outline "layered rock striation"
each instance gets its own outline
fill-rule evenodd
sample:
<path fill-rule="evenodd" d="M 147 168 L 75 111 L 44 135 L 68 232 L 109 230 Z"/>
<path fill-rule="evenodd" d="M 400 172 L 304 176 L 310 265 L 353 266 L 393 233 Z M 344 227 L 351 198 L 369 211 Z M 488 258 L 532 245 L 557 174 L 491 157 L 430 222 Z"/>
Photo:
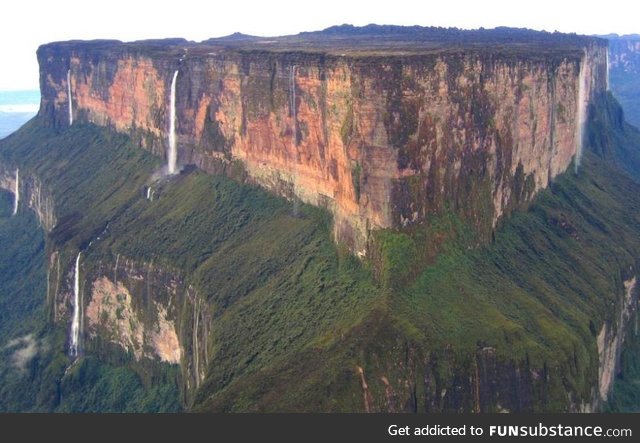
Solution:
<path fill-rule="evenodd" d="M 113 41 L 52 43 L 39 48 L 42 98 L 40 113 L 54 127 L 68 126 L 70 108 L 75 122 L 90 122 L 133 135 L 141 146 L 165 157 L 168 146 L 170 86 L 174 71 L 179 71 L 176 88 L 176 129 L 179 165 L 194 164 L 209 172 L 227 171 L 289 198 L 328 208 L 335 217 L 335 237 L 359 254 L 365 254 L 372 229 L 399 228 L 423 222 L 428 215 L 451 209 L 471 220 L 483 234 L 490 232 L 502 215 L 524 203 L 570 165 L 578 151 L 582 110 L 595 93 L 606 90 L 606 41 L 578 36 L 556 45 L 507 41 L 493 44 L 415 42 L 381 47 L 354 39 L 350 47 L 307 44 L 301 36 L 297 39 L 221 39 L 195 44 L 179 40 L 124 43 Z"/>

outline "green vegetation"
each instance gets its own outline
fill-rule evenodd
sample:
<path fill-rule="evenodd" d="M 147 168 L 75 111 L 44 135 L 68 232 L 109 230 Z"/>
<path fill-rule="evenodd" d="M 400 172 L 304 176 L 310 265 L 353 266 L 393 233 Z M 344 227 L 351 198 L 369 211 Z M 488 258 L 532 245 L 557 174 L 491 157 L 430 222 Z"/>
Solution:
<path fill-rule="evenodd" d="M 640 412 L 640 341 L 635 330 L 634 324 L 625 338 L 627 342 L 621 356 L 621 371 L 615 382 L 612 393 L 610 395 L 608 404 L 605 410 L 611 412 Z M 638 322 L 637 316 L 632 322 Z M 636 312 L 636 316 L 640 315 Z"/>
<path fill-rule="evenodd" d="M 622 271 L 636 266 L 640 245 L 637 233 L 640 228 L 640 185 L 602 158 L 587 151 L 580 174 L 566 173 L 539 195 L 527 211 L 515 213 L 498 230 L 492 243 L 478 248 L 473 228 L 448 211 L 423 226 L 402 232 L 378 231 L 372 258 L 378 280 L 389 290 L 385 304 L 373 310 L 361 323 L 327 345 L 283 360 L 274 366 L 245 377 L 204 401 L 199 408 L 219 410 L 260 410 L 283 409 L 306 410 L 348 410 L 362 408 L 361 389 L 353 368 L 361 366 L 368 375 L 369 390 L 384 399 L 386 389 L 376 378 L 381 376 L 418 389 L 416 410 L 425 410 L 422 371 L 430 371 L 440 389 L 456 389 L 456 377 L 473 377 L 472 369 L 479 349 L 493 349 L 498 362 L 507 362 L 548 375 L 546 385 L 531 393 L 533 410 L 566 410 L 568 392 L 588 400 L 598 377 L 595 337 L 604 321 L 616 322 L 623 288 Z M 596 136 L 599 130 L 616 132 L 610 147 L 617 156 L 624 152 L 638 156 L 635 142 L 638 132 L 628 128 L 623 134 L 614 126 L 615 120 L 605 120 L 600 127 L 590 129 Z M 616 392 L 626 389 L 624 404 L 632 404 L 637 395 L 636 353 L 629 348 L 622 359 L 628 372 L 624 388 L 616 384 Z M 443 407 L 448 410 L 474 409 L 472 393 L 462 393 L 459 400 Z M 408 368 L 401 363 L 411 356 L 418 362 L 426 358 L 433 363 Z M 598 103 L 599 110 L 616 105 L 609 97 L 602 97 Z M 512 395 L 521 396 L 516 385 L 506 389 Z M 496 410 L 496 405 L 484 404 L 481 410 Z M 528 186 L 522 176 L 522 193 Z M 629 343 L 637 343 L 637 338 L 630 336 Z M 488 383 L 506 383 L 490 379 Z"/>
<path fill-rule="evenodd" d="M 89 395 L 99 389 L 106 398 L 91 409 L 82 395 L 60 396 L 60 391 L 75 380 L 64 373 L 70 362 L 66 355 L 67 324 L 52 329 L 45 314 L 46 282 L 45 255 L 45 238 L 34 213 L 23 206 L 16 217 L 5 218 L 7 206 L 14 198 L 3 191 L 0 224 L 2 250 L 0 254 L 0 298 L 2 302 L 1 342 L 3 355 L 0 371 L 2 390 L 0 397 L 0 411 L 67 411 L 94 410 L 99 406 L 107 410 L 120 410 L 125 398 L 129 410 L 175 410 L 179 408 L 177 383 L 167 384 L 162 388 L 143 386 L 139 374 L 125 367 L 114 370 L 94 362 L 92 368 L 83 379 L 83 393 Z M 36 119 L 27 124 L 25 128 L 3 142 L 0 151 L 3 163 L 13 164 L 17 161 L 30 166 L 21 171 L 23 178 L 34 172 L 53 193 L 55 199 L 62 209 L 58 225 L 48 238 L 50 248 L 67 248 L 69 257 L 104 228 L 106 222 L 138 194 L 138 189 L 131 187 L 127 180 L 132 178 L 142 185 L 140 168 L 150 170 L 158 161 L 142 151 L 121 148 L 126 138 L 101 131 L 106 137 L 100 138 L 97 131 L 87 128 L 58 134 L 42 127 Z M 14 364 L 17 350 L 28 347 L 26 340 L 13 347 L 5 348 L 7 341 L 29 335 L 33 340 L 34 355 L 25 367 Z M 110 398 L 119 400 L 111 405 Z"/>
<path fill-rule="evenodd" d="M 638 221 L 629 219 L 627 213 L 640 211 L 640 201 L 628 197 L 637 186 L 629 180 L 622 180 L 622 186 L 606 176 L 616 173 L 591 157 L 584 163 L 586 174 L 578 178 L 566 173 L 548 192 L 543 193 L 528 213 L 516 213 L 496 235 L 494 244 L 474 251 L 466 251 L 463 245 L 439 256 L 435 264 L 427 269 L 398 303 L 398 315 L 412 322 L 437 349 L 450 344 L 469 354 L 479 343 L 494 347 L 504 358 L 527 359 L 532 366 L 540 367 L 554 360 L 561 362 L 568 356 L 575 357 L 575 368 L 566 367 L 566 375 L 571 386 L 586 396 L 597 373 L 594 366 L 597 361 L 593 337 L 589 329 L 590 320 L 597 325 L 614 314 L 610 307 L 621 296 L 620 270 L 633 264 L 640 251 L 640 243 L 635 234 L 640 226 Z M 602 192 L 599 187 L 620 190 L 615 196 Z M 590 174 L 598 168 L 602 174 Z"/>
<path fill-rule="evenodd" d="M 13 194 L 0 190 L 0 367 L 0 411 L 15 409 L 24 410 L 30 409 L 29 396 L 35 397 L 37 390 L 32 389 L 29 383 L 23 383 L 38 370 L 39 365 L 34 351 L 40 346 L 41 332 L 46 319 L 44 310 L 46 276 L 44 254 L 44 236 L 33 213 L 22 208 L 16 216 L 11 216 L 13 207 Z"/>
<path fill-rule="evenodd" d="M 155 384 L 147 389 L 135 372 L 123 367 L 114 367 L 104 363 L 93 357 L 85 357 L 72 367 L 62 381 L 60 391 L 63 402 L 57 410 L 61 412 L 120 412 L 124 411 L 135 412 L 179 412 L 182 408 L 179 402 L 179 392 L 175 383 L 168 382 Z"/>
<path fill-rule="evenodd" d="M 0 151 L 4 162 L 19 162 L 24 175 L 33 172 L 54 192 L 59 222 L 49 237 L 51 248 L 62 249 L 68 268 L 78 249 L 82 249 L 108 226 L 107 230 L 84 256 L 83 267 L 89 274 L 101 262 L 115 259 L 116 254 L 147 262 L 152 261 L 182 275 L 210 305 L 214 315 L 209 373 L 203 392 L 221 389 L 233 380 L 316 345 L 330 343 L 358 322 L 376 305 L 381 293 L 359 261 L 348 254 L 337 251 L 332 240 L 330 219 L 325 211 L 305 206 L 294 217 L 291 204 L 257 188 L 242 186 L 224 177 L 210 176 L 194 171 L 154 184 L 154 202 L 144 199 L 144 188 L 158 164 L 156 159 L 131 145 L 127 138 L 93 126 L 78 126 L 59 133 L 43 128 L 36 119 L 4 145 Z M 164 389 L 154 385 L 140 398 L 139 386 L 132 374 L 110 366 L 100 367 L 93 361 L 70 372 L 63 382 L 62 389 L 69 389 L 59 410 L 139 409 L 144 405 L 161 410 L 173 410 L 174 404 L 166 401 L 176 379 L 164 375 Z M 105 356 L 102 360 L 124 362 L 125 367 L 140 371 L 146 370 L 130 359 Z M 103 389 L 108 389 L 111 400 L 98 404 L 82 400 L 105 395 Z M 64 330 L 57 348 L 63 351 Z M 71 394 L 77 388 L 82 395 Z"/>
<path fill-rule="evenodd" d="M 12 216 L 13 195 L 5 191 L 0 191 L 0 242 L 2 249 L 0 256 L 0 365 L 0 411 L 124 411 L 175 411 L 181 408 L 176 384 L 167 383 L 161 386 L 152 386 L 148 393 L 136 373 L 126 368 L 112 368 L 93 359 L 84 360 L 71 371 L 68 376 L 63 376 L 68 361 L 63 352 L 66 341 L 65 330 L 51 330 L 45 315 L 46 277 L 43 230 L 39 228 L 35 213 L 22 207 L 17 216 Z"/>
<path fill-rule="evenodd" d="M 343 122 L 340 129 L 340 135 L 344 146 L 348 147 L 352 137 L 353 137 L 354 124 L 353 105 L 351 98 L 347 100 L 347 108 Z"/>
<path fill-rule="evenodd" d="M 112 263 L 116 254 L 159 266 L 178 275 L 207 302 L 212 318 L 206 344 L 209 358 L 205 379 L 194 396 L 193 409 L 232 411 L 305 410 L 351 411 L 364 409 L 359 367 L 366 373 L 373 410 L 391 408 L 386 383 L 395 391 L 395 409 L 474 410 L 476 401 L 468 383 L 486 352 L 493 354 L 498 373 L 487 377 L 508 377 L 507 368 L 522 368 L 523 374 L 544 374 L 527 395 L 523 387 L 488 379 L 517 400 L 500 400 L 510 409 L 559 410 L 567 408 L 567 395 L 588 400 L 596 380 L 598 359 L 595 338 L 604 321 L 616 321 L 623 285 L 623 270 L 635 269 L 640 252 L 640 185 L 614 166 L 619 161 L 636 164 L 638 131 L 616 123 L 616 104 L 608 95 L 598 101 L 588 133 L 593 152 L 586 152 L 579 175 L 568 171 L 536 198 L 527 211 L 517 212 L 503 222 L 489 243 L 478 242 L 476 224 L 487 224 L 488 211 L 474 211 L 480 219 L 467 219 L 445 206 L 441 214 L 407 230 L 374 232 L 371 257 L 363 263 L 333 244 L 330 218 L 325 211 L 304 205 L 294 217 L 292 204 L 260 189 L 193 170 L 154 184 L 154 201 L 146 201 L 143 192 L 160 161 L 132 145 L 128 138 L 91 125 L 78 125 L 61 132 L 45 129 L 37 119 L 0 144 L 0 162 L 20 165 L 21 175 L 36 174 L 55 197 L 58 223 L 47 239 L 47 250 L 61 250 L 67 269 L 77 251 L 100 233 L 101 237 L 84 256 L 85 272 L 98 272 L 101 263 Z M 0 193 L 0 236 L 25 257 L 17 260 L 0 253 L 2 276 L 0 302 L 8 303 L 13 292 L 25 293 L 25 307 L 2 309 L 14 316 L 0 326 L 3 342 L 32 333 L 41 350 L 24 371 L 12 366 L 11 349 L 3 348 L 1 410 L 121 411 L 173 411 L 180 408 L 182 377 L 177 366 L 135 361 L 129 356 L 102 355 L 112 348 L 82 359 L 65 373 L 69 361 L 65 354 L 66 326 L 52 327 L 44 321 L 44 238 L 19 234 L 37 230 L 32 212 L 24 210 L 16 217 L 8 217 L 12 200 L 8 193 Z M 625 377 L 616 384 L 611 409 L 629 409 L 637 397 L 637 339 L 630 337 L 624 356 Z M 459 393 L 434 407 L 430 402 L 436 389 Z M 517 195 L 530 192 L 529 178 L 519 173 Z M 495 397 L 481 404 L 482 410 L 498 410 Z M 186 303 L 177 316 L 190 319 L 192 308 Z M 186 322 L 185 352 L 190 353 L 189 326 Z M 470 194 L 484 193 L 484 181 L 474 190 Z"/>
<path fill-rule="evenodd" d="M 0 343 L 32 332 L 38 328 L 38 324 L 42 321 L 46 278 L 44 256 L 44 237 L 42 232 L 38 227 L 37 220 L 31 212 L 22 207 L 16 216 L 12 216 L 14 195 L 6 191 L 0 189 L 0 243 L 2 247 L 2 253 L 0 257 Z"/>
<path fill-rule="evenodd" d="M 362 169 L 360 164 L 357 162 L 352 168 L 352 179 L 356 197 L 356 202 L 357 200 L 359 203 L 361 192 Z"/>
<path fill-rule="evenodd" d="M 401 287 L 415 267 L 418 256 L 417 249 L 414 239 L 408 234 L 396 232 L 392 230 L 383 230 L 376 233 L 375 243 L 377 247 L 374 260 L 377 265 L 376 270 L 376 277 L 383 285 L 389 288 L 396 288 Z"/>

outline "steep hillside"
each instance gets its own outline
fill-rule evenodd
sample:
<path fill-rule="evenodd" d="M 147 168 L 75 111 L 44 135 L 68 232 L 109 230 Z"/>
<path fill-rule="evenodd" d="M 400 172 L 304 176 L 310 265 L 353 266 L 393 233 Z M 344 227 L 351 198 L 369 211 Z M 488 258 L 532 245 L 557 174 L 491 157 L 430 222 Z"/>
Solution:
<path fill-rule="evenodd" d="M 627 342 L 635 349 L 638 338 L 633 328 L 616 330 L 621 323 L 635 322 L 637 294 L 628 290 L 636 275 L 640 246 L 636 233 L 640 226 L 638 184 L 591 152 L 585 156 L 584 171 L 577 176 L 568 172 L 539 196 L 526 212 L 516 214 L 497 231 L 491 245 L 470 249 L 475 240 L 471 229 L 454 216 L 435 219 L 424 229 L 388 234 L 387 262 L 394 266 L 389 284 L 393 288 L 386 309 L 373 315 L 363 327 L 355 328 L 343 343 L 336 343 L 322 353 L 293 357 L 284 364 L 241 381 L 220 393 L 213 392 L 209 399 L 201 389 L 202 410 L 316 409 L 316 405 L 303 396 L 288 397 L 301 388 L 321 390 L 321 386 L 331 386 L 331 403 L 323 403 L 324 408 L 338 405 L 373 411 L 501 411 L 588 410 L 603 403 L 610 389 L 618 366 L 614 361 L 621 348 L 621 335 L 628 334 Z M 327 366 L 349 358 L 355 371 L 349 376 L 329 382 L 321 376 Z M 438 241 L 443 252 L 436 258 L 417 252 Z M 619 108 L 610 97 L 602 97 L 595 108 Z M 616 130 L 615 120 L 607 122 L 606 130 Z M 616 140 L 630 142 L 623 134 L 616 133 Z M 302 376 L 302 381 L 291 385 L 290 379 Z M 313 364 L 299 362 L 312 358 Z M 421 260 L 425 268 L 415 267 Z"/>
<path fill-rule="evenodd" d="M 46 345 L 42 341 L 39 333 L 46 324 L 45 305 L 46 265 L 44 255 L 44 236 L 42 230 L 38 228 L 37 219 L 31 211 L 21 211 L 12 217 L 14 202 L 13 194 L 0 189 L 0 348 L 2 355 L 0 362 L 0 410 L 30 410 L 29 397 L 35 397 L 34 392 L 29 389 L 23 378 L 32 379 L 38 365 L 37 353 Z"/>
<path fill-rule="evenodd" d="M 598 156 L 588 152 L 581 174 L 568 173 L 539 195 L 526 212 L 517 214 L 500 226 L 491 245 L 478 247 L 473 228 L 452 213 L 434 218 L 418 228 L 380 232 L 379 251 L 365 264 L 332 246 L 330 219 L 319 210 L 305 206 L 297 208 L 262 191 L 193 171 L 154 185 L 154 201 L 147 200 L 145 186 L 158 161 L 131 146 L 127 137 L 88 125 L 57 132 L 44 128 L 37 119 L 2 144 L 2 165 L 21 159 L 21 175 L 40 174 L 43 185 L 51 187 L 59 222 L 47 237 L 50 264 L 60 259 L 59 277 L 48 281 L 59 289 L 46 297 L 54 317 L 53 338 L 63 403 L 54 398 L 39 407 L 66 410 L 110 410 L 101 402 L 106 388 L 117 398 L 137 383 L 167 392 L 150 394 L 152 404 L 137 400 L 115 402 L 111 409 L 139 410 L 141 403 L 154 410 L 169 399 L 170 387 L 179 380 L 183 401 L 199 410 L 558 410 L 583 409 L 600 404 L 610 387 L 620 343 L 619 337 L 620 312 L 631 305 L 624 302 L 625 285 L 634 279 L 638 252 L 638 185 Z M 134 332 L 118 323 L 116 314 L 93 328 L 85 318 L 84 358 L 64 376 L 73 264 L 77 249 L 83 249 L 82 279 L 87 307 L 114 287 L 115 293 L 130 294 L 116 310 L 122 318 L 140 323 L 144 338 L 162 325 L 154 306 L 167 306 L 166 322 L 174 323 L 182 354 L 179 366 L 163 361 L 162 354 L 137 345 Z M 608 98 L 598 103 L 597 109 L 616 108 Z M 615 119 L 604 128 L 615 130 Z"/>
<path fill-rule="evenodd" d="M 134 369 L 147 385 L 171 384 L 175 370 L 183 369 L 179 376 L 186 402 L 205 375 L 229 381 L 327 339 L 357 324 L 376 304 L 381 295 L 361 263 L 345 251 L 336 251 L 330 236 L 330 219 L 321 211 L 307 206 L 297 208 L 260 190 L 238 185 L 223 177 L 212 177 L 193 171 L 153 185 L 153 202 L 146 199 L 146 184 L 158 162 L 147 153 L 133 148 L 127 138 L 93 126 L 80 126 L 60 133 L 44 128 L 37 118 L 2 144 L 3 164 L 19 159 L 25 188 L 32 174 L 38 174 L 40 182 L 51 188 L 58 222 L 48 236 L 50 294 L 46 295 L 53 323 L 64 336 L 56 345 L 56 355 L 66 360 L 65 338 L 72 310 L 73 265 L 78 249 L 83 251 L 81 286 L 86 298 L 83 347 L 87 355 L 95 355 L 109 363 Z M 58 374 L 69 396 L 85 377 L 112 377 L 86 362 L 63 377 L 64 365 Z M 173 327 L 160 331 L 156 308 L 162 304 L 163 325 Z M 168 358 L 177 351 L 164 346 L 180 345 L 178 361 Z M 136 341 L 141 328 L 151 343 Z M 214 375 L 207 375 L 209 365 L 217 370 Z M 180 343 L 171 340 L 172 330 L 179 338 Z M 124 381 L 114 391 L 128 388 Z M 112 293 L 111 302 L 104 298 Z M 93 310 L 92 302 L 99 299 Z"/>

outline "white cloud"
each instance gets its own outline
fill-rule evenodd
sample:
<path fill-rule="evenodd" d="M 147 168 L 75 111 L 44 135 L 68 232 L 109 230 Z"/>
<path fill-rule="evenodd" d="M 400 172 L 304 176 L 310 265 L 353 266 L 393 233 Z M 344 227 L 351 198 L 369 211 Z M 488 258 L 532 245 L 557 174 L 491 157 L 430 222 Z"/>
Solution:
<path fill-rule="evenodd" d="M 9 113 L 37 113 L 39 108 L 39 104 L 9 104 L 7 105 L 0 105 L 0 112 Z"/>
<path fill-rule="evenodd" d="M 18 371 L 23 372 L 25 371 L 28 364 L 36 355 L 38 351 L 38 343 L 31 333 L 29 334 L 9 341 L 5 348 L 6 349 L 16 348 L 11 357 L 12 364 Z"/>

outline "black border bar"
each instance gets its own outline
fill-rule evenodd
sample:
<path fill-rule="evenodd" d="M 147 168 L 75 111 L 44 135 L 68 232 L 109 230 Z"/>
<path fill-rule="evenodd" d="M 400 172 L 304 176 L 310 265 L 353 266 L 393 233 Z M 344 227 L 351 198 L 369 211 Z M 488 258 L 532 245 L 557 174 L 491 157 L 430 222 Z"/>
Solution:
<path fill-rule="evenodd" d="M 428 415 L 382 414 L 126 414 L 0 414 L 0 429 L 5 441 L 12 441 L 11 436 L 19 436 L 18 441 L 31 441 L 35 439 L 58 439 L 67 443 L 71 441 L 110 441 L 117 443 L 128 441 L 152 442 L 169 441 L 177 443 L 194 442 L 300 442 L 315 441 L 334 442 L 421 441 L 428 442 L 488 441 L 505 442 L 530 441 L 622 441 L 640 441 L 640 414 L 432 414 Z M 579 426 L 588 434 L 600 427 L 605 433 L 608 429 L 623 436 L 565 436 L 576 431 Z M 524 431 L 546 428 L 546 437 L 523 437 Z M 416 429 L 427 435 L 415 435 Z M 459 433 L 463 428 L 465 435 L 451 435 Z M 471 436 L 472 425 L 477 434 Z M 498 436 L 506 432 L 512 435 Z M 514 431 L 521 435 L 513 436 Z"/>

